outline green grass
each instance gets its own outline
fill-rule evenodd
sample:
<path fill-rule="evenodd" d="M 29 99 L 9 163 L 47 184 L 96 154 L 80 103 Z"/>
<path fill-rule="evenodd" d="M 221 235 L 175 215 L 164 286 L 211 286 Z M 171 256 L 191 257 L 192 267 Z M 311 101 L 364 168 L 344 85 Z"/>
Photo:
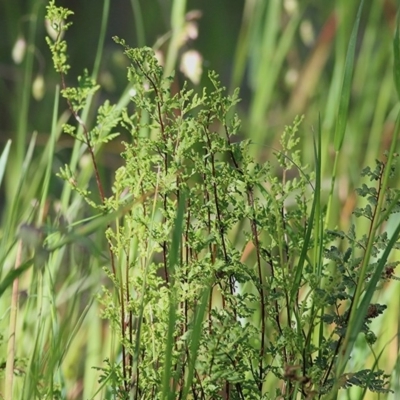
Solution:
<path fill-rule="evenodd" d="M 0 97 L 6 118 L 1 128 L 0 180 L 1 198 L 0 255 L 0 309 L 1 357 L 4 372 L 0 387 L 0 395 L 7 399 L 60 398 L 71 399 L 112 399 L 111 383 L 120 380 L 116 371 L 93 369 L 104 366 L 105 358 L 112 365 L 125 362 L 117 325 L 129 318 L 129 292 L 120 283 L 130 280 L 128 261 L 139 257 L 141 244 L 131 240 L 128 255 L 119 250 L 112 268 L 106 236 L 108 226 L 134 231 L 127 220 L 131 208 L 156 198 L 154 190 L 142 191 L 139 181 L 134 189 L 141 195 L 105 214 L 102 209 L 93 210 L 83 196 L 57 175 L 66 164 L 78 188 L 90 191 L 88 198 L 99 204 L 109 197 L 117 168 L 123 165 L 121 139 L 131 143 L 132 138 L 125 134 L 109 142 L 100 142 L 93 147 L 94 165 L 87 144 L 63 134 L 62 125 L 67 122 L 76 125 L 78 135 L 85 135 L 84 125 L 93 128 L 98 107 L 109 97 L 116 106 L 114 118 L 123 118 L 123 109 L 128 106 L 134 85 L 126 80 L 126 61 L 111 40 L 116 30 L 132 46 L 152 46 L 162 34 L 168 40 L 159 47 L 165 61 L 164 77 L 178 70 L 182 52 L 190 48 L 198 49 L 205 59 L 204 69 L 221 66 L 222 81 L 231 91 L 241 86 L 243 101 L 234 107 L 243 121 L 238 140 L 251 139 L 250 154 L 257 160 L 271 160 L 277 177 L 284 179 L 283 169 L 275 161 L 274 153 L 282 150 L 280 139 L 286 125 L 291 125 L 295 114 L 305 114 L 305 119 L 300 128 L 299 163 L 311 165 L 307 227 L 296 261 L 292 286 L 287 290 L 289 316 L 300 325 L 302 310 L 296 308 L 299 285 L 307 265 L 313 266 L 313 272 L 321 277 L 320 287 L 329 284 L 322 277 L 325 267 L 335 272 L 335 264 L 324 266 L 324 228 L 347 231 L 353 222 L 359 235 L 369 232 L 347 331 L 335 367 L 336 378 L 356 369 L 382 369 L 391 374 L 390 387 L 395 394 L 379 394 L 357 388 L 340 389 L 337 383 L 330 394 L 331 398 L 395 399 L 400 392 L 400 355 L 399 280 L 390 280 L 374 291 L 387 261 L 398 261 L 398 254 L 392 250 L 400 233 L 397 210 L 385 221 L 385 207 L 380 202 L 373 223 L 354 218 L 351 211 L 366 204 L 354 190 L 369 180 L 360 174 L 365 166 L 375 167 L 375 159 L 383 160 L 386 149 L 388 166 L 398 153 L 400 78 L 400 33 L 396 26 L 394 2 L 350 2 L 343 0 L 322 6 L 316 1 L 294 2 L 296 9 L 290 11 L 278 1 L 244 1 L 239 27 L 226 24 L 231 7 L 229 0 L 214 7 L 200 2 L 175 0 L 163 8 L 132 0 L 120 15 L 110 1 L 86 3 L 93 15 L 74 8 L 73 27 L 66 32 L 72 70 L 65 77 L 67 86 L 73 87 L 83 68 L 88 68 L 90 77 L 101 84 L 112 83 L 86 99 L 80 117 L 84 124 L 75 123 L 64 97 L 60 95 L 63 85 L 53 68 L 50 54 L 44 42 L 44 3 L 31 0 L 28 8 L 20 2 L 5 8 L 4 15 L 8 23 L 0 28 L 8 46 L 0 52 L 1 64 L 11 70 L 15 80 L 1 82 Z M 192 317 L 193 328 L 188 340 L 189 361 L 182 381 L 170 372 L 176 357 L 173 338 L 179 304 L 179 289 L 170 291 L 163 381 L 161 386 L 162 398 L 175 398 L 172 389 L 182 388 L 183 398 L 191 398 L 191 383 L 197 372 L 195 362 L 203 345 L 200 332 L 203 319 L 208 317 L 209 300 L 215 293 L 203 289 Z M 372 323 L 377 340 L 372 349 L 359 335 L 370 302 L 386 304 L 389 308 Z M 169 254 L 169 265 L 179 265 L 179 239 L 185 231 L 183 199 L 175 216 L 173 248 Z M 181 43 L 187 24 L 186 13 L 195 8 L 204 10 L 197 40 Z M 138 343 L 149 333 L 141 328 L 145 305 L 142 298 L 135 337 L 128 339 L 135 344 L 130 365 L 137 367 L 141 356 Z M 105 306 L 98 298 L 104 296 L 102 286 L 108 289 L 115 306 L 124 307 L 122 314 L 111 314 L 111 321 L 100 318 Z M 22 64 L 16 65 L 10 57 L 12 45 L 22 33 L 28 44 Z M 31 93 L 33 82 L 39 71 L 44 73 L 46 92 L 43 100 L 35 101 Z M 241 232 L 249 223 L 233 228 L 229 240 L 243 253 L 247 242 Z M 325 327 L 318 326 L 303 342 L 306 349 L 322 344 Z M 398 188 L 398 169 L 391 178 L 387 168 L 380 183 L 382 194 L 390 187 Z M 388 242 L 378 255 L 373 254 L 374 236 L 383 231 L 389 232 Z M 262 389 L 273 394 L 281 382 L 270 374 Z M 269 321 L 265 326 L 265 343 L 274 342 L 273 327 Z M 286 239 L 282 229 L 276 251 L 284 258 Z M 224 38 L 225 48 L 215 49 L 210 32 Z M 171 85 L 175 94 L 182 84 L 183 78 L 178 71 Z M 267 204 L 272 188 L 259 187 L 259 195 Z M 143 292 L 152 278 L 149 260 L 143 280 Z M 249 265 L 257 265 L 255 244 L 247 259 Z M 142 127 L 141 136 L 155 137 L 157 131 Z M 309 45 L 304 33 L 311 24 L 314 36 Z M 161 221 L 156 204 L 153 212 L 154 227 Z M 371 260 L 377 260 L 373 274 L 366 270 Z M 140 122 L 144 125 L 151 117 L 143 111 Z M 212 17 L 222 22 L 208 30 Z M 264 362 L 279 366 L 279 360 L 266 358 Z M 254 322 L 262 315 L 259 306 L 254 312 Z M 282 263 L 282 273 L 292 274 L 287 265 Z M 210 86 L 204 73 L 201 85 Z M 130 21 L 129 29 L 122 24 L 119 20 Z M 160 345 L 154 338 L 152 352 Z M 125 240 L 122 234 L 117 241 L 122 246 Z M 186 364 L 182 356 L 177 365 Z M 279 220 L 277 199 L 275 213 Z M 46 252 L 42 247 L 46 237 Z"/>

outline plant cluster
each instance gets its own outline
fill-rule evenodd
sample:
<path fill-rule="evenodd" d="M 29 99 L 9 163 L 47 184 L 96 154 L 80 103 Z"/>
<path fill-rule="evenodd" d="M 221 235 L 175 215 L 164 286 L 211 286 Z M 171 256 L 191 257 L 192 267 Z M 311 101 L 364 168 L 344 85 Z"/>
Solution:
<path fill-rule="evenodd" d="M 354 371 L 345 368 L 357 341 L 372 346 L 377 339 L 369 324 L 384 311 L 385 306 L 371 301 L 375 290 L 393 277 L 397 262 L 387 262 L 390 250 L 398 247 L 397 232 L 389 239 L 383 228 L 389 216 L 398 211 L 400 194 L 387 186 L 396 159 L 391 153 L 373 169 L 366 168 L 362 174 L 371 180 L 356 191 L 367 204 L 355 210 L 354 217 L 367 220 L 366 233 L 358 233 L 353 223 L 348 232 L 326 229 L 321 198 L 321 132 L 315 140 L 315 173 L 301 162 L 298 133 L 302 118 L 298 118 L 283 132 L 275 166 L 255 161 L 250 150 L 254 144 L 240 137 L 240 121 L 234 109 L 240 94 L 226 95 L 215 72 L 208 73 L 213 90 L 197 93 L 186 85 L 176 93 L 171 90 L 171 77 L 166 77 L 151 48 L 132 49 L 123 40 L 116 38 L 130 62 L 127 79 L 131 82 L 131 105 L 121 110 L 107 102 L 99 108 L 94 128 L 88 129 L 80 114 L 88 99 L 99 88 L 85 71 L 75 89 L 66 87 L 64 76 L 68 71 L 65 42 L 61 34 L 70 25 L 65 21 L 71 13 L 50 1 L 47 18 L 59 34 L 54 41 L 48 39 L 56 70 L 62 75 L 62 92 L 80 129 L 67 124 L 64 131 L 85 144 L 91 156 L 100 198 L 98 203 L 86 188 L 80 188 L 68 166 L 59 175 L 84 197 L 89 206 L 107 215 L 116 215 L 105 230 L 109 246 L 110 268 L 104 269 L 113 285 L 103 287 L 99 300 L 103 306 L 102 314 L 118 337 L 119 347 L 100 369 L 102 385 L 119 398 L 152 399 L 162 398 L 231 399 L 319 398 L 352 386 L 387 393 L 388 375 L 375 366 Z M 107 197 L 101 183 L 95 156 L 95 147 L 116 137 L 114 130 L 117 126 L 131 135 L 122 154 L 124 165 L 116 171 L 111 195 Z M 275 391 L 267 390 L 268 382 L 274 382 Z"/>

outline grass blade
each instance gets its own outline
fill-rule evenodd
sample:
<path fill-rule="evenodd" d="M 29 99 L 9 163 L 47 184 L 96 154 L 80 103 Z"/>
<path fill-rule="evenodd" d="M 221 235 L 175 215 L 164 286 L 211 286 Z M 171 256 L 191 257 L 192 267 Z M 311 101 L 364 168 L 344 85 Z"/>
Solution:
<path fill-rule="evenodd" d="M 398 97 L 400 100 L 400 40 L 399 21 L 397 21 L 395 33 L 393 41 L 393 50 L 394 62 L 393 69 L 394 81 Z"/>
<path fill-rule="evenodd" d="M 172 36 L 170 41 L 166 58 L 165 66 L 164 71 L 164 77 L 170 76 L 175 68 L 176 63 L 180 46 L 181 38 L 184 27 L 185 19 L 186 4 L 186 0 L 174 0 L 172 4 L 171 18 Z"/>
<path fill-rule="evenodd" d="M 202 325 L 206 311 L 207 306 L 210 296 L 210 289 L 206 289 L 203 293 L 200 304 L 196 311 L 194 315 L 194 319 L 193 326 L 191 334 L 189 352 L 189 367 L 188 372 L 186 378 L 185 385 L 182 398 L 185 400 L 187 398 L 192 381 L 194 373 L 195 365 L 199 349 L 202 330 Z"/>
<path fill-rule="evenodd" d="M 8 140 L 4 149 L 0 157 L 0 187 L 2 182 L 4 176 L 7 162 L 10 151 L 11 145 L 11 140 Z"/>
<path fill-rule="evenodd" d="M 361 17 L 361 12 L 363 8 L 364 0 L 361 0 L 360 4 L 349 42 L 345 64 L 343 81 L 340 98 L 335 131 L 334 138 L 335 160 L 332 174 L 331 185 L 327 209 L 326 227 L 330 226 L 330 221 L 334 190 L 336 179 L 339 156 L 343 144 L 348 118 L 349 105 L 352 83 L 352 78 L 354 67 L 355 51 L 359 26 Z"/>
<path fill-rule="evenodd" d="M 179 200 L 177 213 L 172 234 L 172 239 L 171 248 L 169 254 L 169 274 L 171 278 L 169 313 L 167 337 L 166 341 L 165 358 L 162 394 L 162 399 L 172 399 L 176 398 L 174 393 L 170 389 L 171 376 L 172 358 L 172 350 L 174 346 L 174 337 L 176 317 L 176 311 L 179 305 L 176 294 L 176 289 L 174 286 L 174 270 L 176 265 L 179 265 L 180 261 L 179 250 L 181 246 L 185 206 L 185 196 L 182 196 Z"/>
<path fill-rule="evenodd" d="M 352 84 L 352 78 L 354 67 L 355 51 L 359 26 L 361 17 L 361 13 L 363 8 L 364 0 L 361 0 L 356 19 L 349 42 L 346 58 L 342 88 L 341 92 L 334 139 L 334 147 L 336 152 L 340 151 L 342 147 L 346 128 L 348 119 L 349 104 Z"/>

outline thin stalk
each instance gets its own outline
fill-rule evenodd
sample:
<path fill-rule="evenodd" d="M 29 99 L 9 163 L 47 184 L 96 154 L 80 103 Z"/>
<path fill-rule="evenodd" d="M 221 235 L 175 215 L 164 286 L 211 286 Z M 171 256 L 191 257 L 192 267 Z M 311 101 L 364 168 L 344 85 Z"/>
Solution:
<path fill-rule="evenodd" d="M 5 375 L 5 391 L 4 400 L 13 400 L 13 390 L 14 364 L 16 351 L 15 350 L 16 332 L 17 316 L 18 310 L 19 282 L 19 278 L 16 278 L 13 282 L 11 301 L 10 310 L 9 333 L 8 343 L 7 348 L 7 357 Z M 22 262 L 22 243 L 21 239 L 18 243 L 16 260 L 15 261 L 15 269 L 19 268 Z"/>
<path fill-rule="evenodd" d="M 96 81 L 99 73 L 101 61 L 103 53 L 105 36 L 109 14 L 110 0 L 104 0 L 101 27 L 92 73 L 91 78 Z M 86 104 L 82 112 L 81 116 L 78 121 L 78 134 L 83 133 L 87 136 L 87 129 L 84 121 L 88 120 L 89 113 L 91 109 L 93 100 L 93 96 L 89 96 L 86 100 Z M 79 141 L 75 141 L 69 166 L 73 174 L 75 172 L 79 161 L 82 155 L 82 145 Z M 72 192 L 72 189 L 70 185 L 64 185 L 61 200 L 64 209 L 66 212 Z M 100 182 L 99 173 L 95 171 L 97 185 Z M 92 162 L 95 151 L 94 149 L 90 150 Z M 96 171 L 97 165 L 93 164 L 93 167 Z M 87 137 L 86 145 L 90 144 Z M 99 193 L 103 189 L 98 187 Z M 72 109 L 69 106 L 70 111 L 74 114 Z M 64 90 L 65 83 L 64 82 L 63 88 Z M 96 149 L 97 152 L 100 149 Z M 82 202 L 82 199 L 78 200 Z"/>

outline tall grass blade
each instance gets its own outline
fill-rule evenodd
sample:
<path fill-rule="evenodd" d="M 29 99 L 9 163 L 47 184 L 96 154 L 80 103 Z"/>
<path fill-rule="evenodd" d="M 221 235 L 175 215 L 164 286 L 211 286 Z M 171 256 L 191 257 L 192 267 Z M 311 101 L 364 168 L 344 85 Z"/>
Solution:
<path fill-rule="evenodd" d="M 93 78 L 96 78 L 100 70 L 100 66 L 102 59 L 104 45 L 107 29 L 108 20 L 109 16 L 110 4 L 110 0 L 104 0 L 103 7 L 101 23 L 99 35 L 99 39 L 97 44 L 97 48 L 96 55 L 93 68 Z"/>
<path fill-rule="evenodd" d="M 138 47 L 142 47 L 146 45 L 146 39 L 144 26 L 143 22 L 144 20 L 144 16 L 143 16 L 139 0 L 131 0 L 131 5 L 133 12 L 135 23 L 136 35 Z"/>
<path fill-rule="evenodd" d="M 202 331 L 202 326 L 207 307 L 208 302 L 210 297 L 210 289 L 205 289 L 202 295 L 200 304 L 194 313 L 193 324 L 190 340 L 189 353 L 189 366 L 185 381 L 185 385 L 182 398 L 185 400 L 188 396 L 191 384 L 193 379 L 196 360 L 198 355 Z"/>
<path fill-rule="evenodd" d="M 7 193 L 7 199 L 10 204 L 16 192 L 16 188 L 13 184 L 22 173 L 22 166 L 24 155 L 26 151 L 26 145 L 28 129 L 29 113 L 31 97 L 31 93 L 33 70 L 33 65 L 35 57 L 35 52 L 31 51 L 35 48 L 35 40 L 37 35 L 38 23 L 38 19 L 41 14 L 41 10 L 43 6 L 42 0 L 30 1 L 31 7 L 29 17 L 29 27 L 27 48 L 31 50 L 26 52 L 23 70 L 23 78 L 19 83 L 18 114 L 16 115 L 17 135 L 15 142 L 15 146 L 12 151 L 14 156 L 10 159 L 12 168 L 7 173 L 8 188 Z"/>
<path fill-rule="evenodd" d="M 31 163 L 34 151 L 37 135 L 36 131 L 32 136 L 24 161 L 22 165 L 21 174 L 17 182 L 12 202 L 7 205 L 8 209 L 6 210 L 5 219 L 5 224 L 8 228 L 3 233 L 0 244 L 0 276 L 3 269 L 3 261 L 9 252 L 11 247 L 15 245 L 15 233 L 17 230 L 17 226 L 20 222 L 21 214 L 26 213 L 23 201 L 22 189 L 26 181 L 28 174 L 28 169 Z M 25 202 L 30 202 L 28 198 Z M 31 210 L 29 214 L 33 214 Z"/>
<path fill-rule="evenodd" d="M 356 19 L 349 42 L 345 64 L 343 81 L 337 117 L 337 120 L 334 138 L 334 147 L 336 152 L 340 151 L 342 147 L 346 129 L 348 118 L 349 106 L 352 83 L 352 78 L 354 67 L 355 52 L 359 27 L 364 0 L 361 0 Z"/>
<path fill-rule="evenodd" d="M 1 186 L 4 175 L 5 174 L 6 166 L 9 154 L 10 154 L 11 142 L 12 144 L 11 140 L 8 140 L 1 154 L 0 159 L 0 186 Z"/>
<path fill-rule="evenodd" d="M 290 293 L 291 303 L 294 304 L 299 288 L 308 251 L 312 232 L 317 222 L 315 220 L 315 214 L 317 207 L 319 208 L 320 204 L 321 182 L 321 133 L 320 122 L 319 125 L 318 138 L 317 145 L 314 141 L 314 151 L 315 163 L 316 177 L 314 191 L 313 201 L 307 223 L 307 229 L 305 234 L 304 241 L 299 260 L 296 269 L 292 287 Z"/>
<path fill-rule="evenodd" d="M 59 97 L 60 89 L 58 84 L 56 87 L 54 103 L 52 121 L 51 135 L 50 136 L 47 161 L 45 175 L 43 180 L 42 189 L 42 194 L 40 203 L 40 207 L 38 217 L 38 227 L 43 222 L 44 218 L 44 213 L 45 205 L 48 195 L 49 188 L 51 175 L 53 166 L 53 160 L 55 152 L 55 146 L 57 138 L 57 125 L 59 102 Z"/>
<path fill-rule="evenodd" d="M 261 143 L 265 141 L 266 130 L 265 125 L 265 116 L 270 107 L 276 85 L 284 62 L 294 38 L 296 32 L 301 19 L 301 10 L 292 15 L 284 31 L 279 35 L 279 28 L 278 21 L 280 20 L 282 11 L 280 1 L 273 0 L 269 2 L 265 14 L 266 16 L 258 28 L 264 30 L 263 35 L 257 48 L 257 50 L 252 53 L 257 54 L 254 58 L 253 84 L 255 92 L 252 101 L 249 113 L 250 124 L 249 135 L 254 142 Z"/>
<path fill-rule="evenodd" d="M 14 368 L 16 356 L 16 346 L 15 346 L 17 331 L 17 326 L 19 290 L 19 279 L 14 279 L 12 290 L 11 298 L 10 311 L 10 318 L 8 326 L 8 338 L 7 349 L 6 374 L 5 391 L 4 400 L 13 400 L 14 378 Z M 19 241 L 17 251 L 17 255 L 15 261 L 15 270 L 21 265 L 22 257 L 22 243 L 23 242 Z"/>
<path fill-rule="evenodd" d="M 345 64 L 343 81 L 340 98 L 334 137 L 335 160 L 332 175 L 330 193 L 327 208 L 326 228 L 330 225 L 331 210 L 336 179 L 339 156 L 343 144 L 348 118 L 349 106 L 352 83 L 352 78 L 354 66 L 355 52 L 358 32 L 362 9 L 363 9 L 364 0 L 361 0 L 349 42 Z"/>
<path fill-rule="evenodd" d="M 183 195 L 179 200 L 177 213 L 174 224 L 172 235 L 172 241 L 169 256 L 169 274 L 171 278 L 170 285 L 169 310 L 168 327 L 166 343 L 164 371 L 163 378 L 162 399 L 176 399 L 176 395 L 170 390 L 172 359 L 172 352 L 174 345 L 174 337 L 176 318 L 176 312 L 179 306 L 179 305 L 176 293 L 177 288 L 174 285 L 174 274 L 175 266 L 180 264 L 180 257 L 179 252 L 181 245 L 185 207 L 185 196 Z"/>
<path fill-rule="evenodd" d="M 168 51 L 166 57 L 164 72 L 164 77 L 170 76 L 174 70 L 178 56 L 179 49 L 185 22 L 186 0 L 174 0 L 172 4 L 171 17 L 171 21 L 172 35 L 169 44 Z"/>
<path fill-rule="evenodd" d="M 397 21 L 395 33 L 393 41 L 393 52 L 394 62 L 393 69 L 394 81 L 397 93 L 398 98 L 400 99 L 400 37 L 399 22 L 399 18 Z"/>

